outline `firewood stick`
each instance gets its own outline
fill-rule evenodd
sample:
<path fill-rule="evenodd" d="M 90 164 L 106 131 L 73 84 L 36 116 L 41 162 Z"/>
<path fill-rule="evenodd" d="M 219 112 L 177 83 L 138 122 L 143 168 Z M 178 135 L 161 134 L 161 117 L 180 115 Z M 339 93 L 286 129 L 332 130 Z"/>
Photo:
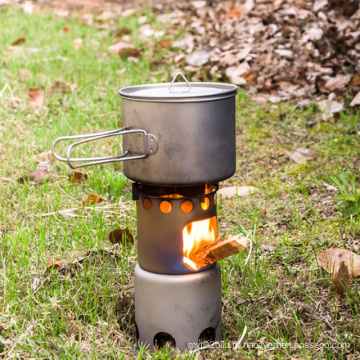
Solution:
<path fill-rule="evenodd" d="M 203 267 L 211 264 L 227 257 L 244 250 L 248 245 L 249 239 L 242 234 L 237 234 L 239 235 L 230 236 L 223 240 L 219 239 L 207 245 L 195 253 L 194 254 L 190 254 L 189 259 L 200 266 Z"/>

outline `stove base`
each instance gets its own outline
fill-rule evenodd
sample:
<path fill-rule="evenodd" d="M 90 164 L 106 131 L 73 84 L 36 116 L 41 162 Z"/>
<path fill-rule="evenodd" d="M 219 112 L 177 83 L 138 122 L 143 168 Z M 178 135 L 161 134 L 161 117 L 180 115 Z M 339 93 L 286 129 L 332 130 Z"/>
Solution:
<path fill-rule="evenodd" d="M 181 350 L 195 347 L 194 343 L 209 341 L 221 341 L 221 270 L 219 264 L 208 270 L 198 273 L 182 275 L 167 275 L 152 273 L 144 270 L 137 264 L 135 268 L 135 317 L 138 333 L 138 341 L 140 345 L 146 345 L 150 351 L 158 346 L 162 346 L 167 342 Z"/>

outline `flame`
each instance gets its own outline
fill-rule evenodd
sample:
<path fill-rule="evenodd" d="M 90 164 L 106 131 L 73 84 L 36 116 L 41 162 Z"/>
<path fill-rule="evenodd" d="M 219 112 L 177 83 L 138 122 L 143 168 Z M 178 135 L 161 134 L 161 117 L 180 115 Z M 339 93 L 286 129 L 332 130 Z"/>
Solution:
<path fill-rule="evenodd" d="M 188 224 L 184 227 L 183 232 L 183 252 L 184 256 L 183 261 L 185 265 L 193 270 L 197 270 L 201 267 L 189 259 L 190 256 L 200 250 L 205 246 L 213 242 L 217 239 L 217 226 L 216 215 L 214 217 L 207 219 L 199 221 L 195 221 Z"/>

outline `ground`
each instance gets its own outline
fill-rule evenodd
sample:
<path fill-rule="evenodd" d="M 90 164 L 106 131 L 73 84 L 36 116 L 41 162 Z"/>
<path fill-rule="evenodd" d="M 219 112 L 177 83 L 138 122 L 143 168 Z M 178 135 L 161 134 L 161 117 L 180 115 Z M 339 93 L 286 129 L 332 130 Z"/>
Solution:
<path fill-rule="evenodd" d="M 90 7 L 73 9 L 62 3 L 62 9 L 35 5 L 30 13 L 24 12 L 24 3 L 0 6 L 1 39 L 0 114 L 0 258 L 0 352 L 4 358 L 31 359 L 145 358 L 160 359 L 359 359 L 359 279 L 352 279 L 344 296 L 338 295 L 331 275 L 316 262 L 317 255 L 328 248 L 341 248 L 359 254 L 360 233 L 359 228 L 359 109 L 349 106 L 351 92 L 335 93 L 337 99 L 344 98 L 342 110 L 334 113 L 321 111 L 317 94 L 302 102 L 303 98 L 258 102 L 251 89 L 244 85 L 239 88 L 236 119 L 237 169 L 233 177 L 220 183 L 221 187 L 252 186 L 257 190 L 245 196 L 218 197 L 219 237 L 250 231 L 254 247 L 248 265 L 244 264 L 248 251 L 222 260 L 223 342 L 216 348 L 182 352 L 166 347 L 152 354 L 143 349 L 135 350 L 133 270 L 137 261 L 136 238 L 136 209 L 131 197 L 131 182 L 123 176 L 121 163 L 82 169 L 77 175 L 64 164 L 54 160 L 51 151 L 52 142 L 59 136 L 113 130 L 121 124 L 121 101 L 117 94 L 118 88 L 130 85 L 169 81 L 180 65 L 175 60 L 183 51 L 159 42 L 171 35 L 171 41 L 181 40 L 186 30 L 158 20 L 158 16 L 169 11 L 167 7 L 154 9 L 150 5 L 121 16 L 109 1 L 108 15 Z M 117 153 L 119 144 L 110 139 L 95 148 L 89 147 L 79 151 L 80 155 Z M 132 44 L 124 53 L 112 55 L 108 47 L 120 40 Z M 190 80 L 209 75 L 206 64 L 196 71 L 190 69 L 183 71 Z M 109 240 L 109 232 L 122 228 L 124 235 L 119 241 Z M 210 81 L 229 81 L 225 71 L 219 71 L 224 78 Z M 149 37 L 144 36 L 145 30 L 154 30 Z M 239 348 L 233 348 L 245 333 Z"/>

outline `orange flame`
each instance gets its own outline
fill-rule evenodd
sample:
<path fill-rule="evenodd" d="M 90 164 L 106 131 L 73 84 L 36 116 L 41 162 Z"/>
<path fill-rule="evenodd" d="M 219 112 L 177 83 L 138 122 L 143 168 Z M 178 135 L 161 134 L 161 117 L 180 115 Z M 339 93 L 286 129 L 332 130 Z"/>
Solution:
<path fill-rule="evenodd" d="M 184 227 L 183 232 L 183 252 L 184 256 L 183 261 L 186 266 L 193 270 L 197 270 L 201 267 L 188 258 L 193 254 L 200 250 L 205 246 L 213 242 L 217 239 L 217 226 L 216 215 L 214 217 L 207 219 L 199 221 L 195 221 L 188 224 Z"/>

